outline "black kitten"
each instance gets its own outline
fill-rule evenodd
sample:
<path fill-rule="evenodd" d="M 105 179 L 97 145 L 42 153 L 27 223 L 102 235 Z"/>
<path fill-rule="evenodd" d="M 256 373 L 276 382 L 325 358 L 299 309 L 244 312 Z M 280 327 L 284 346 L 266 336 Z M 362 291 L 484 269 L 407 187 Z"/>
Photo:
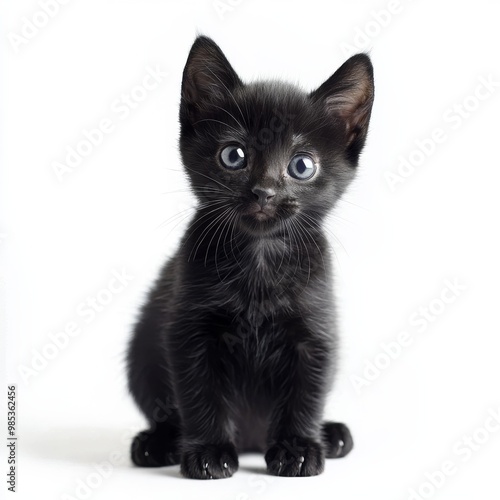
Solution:
<path fill-rule="evenodd" d="M 374 94 L 372 65 L 363 53 L 351 58 L 317 90 L 309 94 L 292 85 L 276 82 L 243 83 L 216 44 L 207 37 L 199 37 L 192 47 L 183 75 L 180 111 L 182 158 L 199 206 L 176 254 L 168 261 L 150 294 L 130 343 L 128 355 L 129 388 L 151 427 L 138 435 L 132 445 L 132 460 L 139 466 L 160 466 L 180 463 L 182 473 L 189 478 L 226 478 L 238 469 L 238 451 L 257 450 L 264 452 L 269 473 L 284 476 L 310 476 L 323 472 L 325 457 L 343 457 L 353 448 L 348 427 L 338 423 L 321 423 L 324 406 L 335 368 L 336 341 L 330 258 L 321 224 L 355 174 L 359 155 L 365 142 Z"/>

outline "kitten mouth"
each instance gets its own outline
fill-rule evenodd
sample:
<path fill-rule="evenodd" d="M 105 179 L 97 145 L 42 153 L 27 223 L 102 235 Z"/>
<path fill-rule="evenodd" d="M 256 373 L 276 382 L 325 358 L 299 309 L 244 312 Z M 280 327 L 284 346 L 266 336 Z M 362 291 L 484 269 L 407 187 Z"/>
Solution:
<path fill-rule="evenodd" d="M 269 231 L 273 227 L 275 226 L 275 211 L 270 207 L 264 207 L 257 210 L 254 206 L 253 209 L 247 209 L 242 214 L 241 223 L 245 229 L 258 234 Z"/>
<path fill-rule="evenodd" d="M 265 221 L 271 218 L 271 216 L 263 210 L 261 210 L 259 211 L 254 213 L 253 215 L 256 220 L 261 221 Z"/>
<path fill-rule="evenodd" d="M 243 214 L 245 218 L 249 218 L 261 222 L 263 222 L 273 218 L 275 213 L 275 208 L 271 206 L 266 206 L 262 207 L 256 203 L 253 204 L 245 210 L 244 210 Z"/>

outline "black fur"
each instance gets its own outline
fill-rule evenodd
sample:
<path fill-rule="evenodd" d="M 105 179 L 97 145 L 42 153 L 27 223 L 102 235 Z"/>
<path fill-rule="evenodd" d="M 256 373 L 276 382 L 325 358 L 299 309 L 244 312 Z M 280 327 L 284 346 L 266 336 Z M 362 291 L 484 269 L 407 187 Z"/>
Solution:
<path fill-rule="evenodd" d="M 322 223 L 355 174 L 358 158 L 366 137 L 373 98 L 373 74 L 369 58 L 362 54 L 352 57 L 316 91 L 309 94 L 292 85 L 279 82 L 242 83 L 217 45 L 207 37 L 199 37 L 192 47 L 183 76 L 180 112 L 180 146 L 183 162 L 199 206 L 176 254 L 168 261 L 150 293 L 130 343 L 128 355 L 129 388 L 149 422 L 150 429 L 137 435 L 132 446 L 132 460 L 139 466 L 159 466 L 180 463 L 182 473 L 189 478 L 222 478 L 231 476 L 238 468 L 238 453 L 247 450 L 264 451 L 269 473 L 286 476 L 310 476 L 323 472 L 325 457 L 342 457 L 352 449 L 352 437 L 344 424 L 322 423 L 324 403 L 333 378 L 336 361 L 336 335 L 330 260 Z M 317 165 L 317 174 L 309 180 L 300 181 L 287 174 L 287 166 L 296 153 L 308 153 Z M 220 151 L 229 144 L 237 144 L 245 151 L 246 168 L 229 170 L 221 163 Z M 261 208 L 252 189 L 275 194 Z"/>

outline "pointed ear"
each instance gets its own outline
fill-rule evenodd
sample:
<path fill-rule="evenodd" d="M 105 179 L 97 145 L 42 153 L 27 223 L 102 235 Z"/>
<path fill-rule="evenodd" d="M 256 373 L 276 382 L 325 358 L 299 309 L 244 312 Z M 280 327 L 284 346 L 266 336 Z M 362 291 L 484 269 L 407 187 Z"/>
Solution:
<path fill-rule="evenodd" d="M 357 54 L 349 59 L 324 83 L 315 91 L 311 93 L 310 97 L 321 105 L 334 120 L 340 121 L 345 131 L 346 145 L 354 155 L 358 155 L 363 147 L 366 138 L 374 96 L 373 68 L 369 57 L 365 54 Z"/>
<path fill-rule="evenodd" d="M 219 101 L 226 96 L 242 83 L 238 76 L 217 44 L 209 38 L 204 36 L 199 36 L 195 41 L 189 54 L 183 74 L 181 97 L 181 105 L 191 118 L 196 117 L 202 111 L 209 108 L 210 104 Z"/>

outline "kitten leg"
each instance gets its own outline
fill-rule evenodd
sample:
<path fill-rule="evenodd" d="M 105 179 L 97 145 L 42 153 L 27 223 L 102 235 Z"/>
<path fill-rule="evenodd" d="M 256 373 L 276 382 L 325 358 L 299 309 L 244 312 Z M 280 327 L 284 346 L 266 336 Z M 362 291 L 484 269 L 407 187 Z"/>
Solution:
<path fill-rule="evenodd" d="M 280 365 L 283 369 L 280 377 L 276 377 L 275 383 L 279 390 L 268 433 L 268 449 L 265 455 L 268 472 L 274 475 L 293 477 L 318 475 L 323 472 L 326 453 L 322 432 L 322 416 L 332 360 L 332 344 L 329 338 L 310 332 L 304 320 L 300 320 L 291 325 L 287 325 L 285 339 L 288 343 L 283 349 Z"/>
<path fill-rule="evenodd" d="M 154 401 L 150 394 L 148 399 L 143 399 L 143 410 L 149 421 L 149 429 L 138 433 L 133 440 L 131 446 L 131 459 L 135 465 L 145 467 L 157 467 L 177 464 L 180 463 L 180 452 L 179 448 L 180 430 L 180 420 L 178 412 L 168 400 L 157 398 Z M 151 385 L 144 389 L 145 394 L 148 389 L 151 390 Z"/>
<path fill-rule="evenodd" d="M 131 458 L 134 464 L 145 467 L 156 467 L 177 464 L 180 460 L 179 452 L 180 420 L 168 374 L 166 355 L 162 349 L 163 331 L 159 317 L 160 313 L 155 307 L 155 302 L 149 302 L 143 309 L 140 319 L 136 326 L 129 346 L 128 357 L 128 381 L 129 389 L 135 401 L 149 422 L 149 429 L 139 433 L 134 439 L 131 446 Z"/>
<path fill-rule="evenodd" d="M 350 432 L 347 426 L 343 423 L 329 422 L 324 422 L 322 429 L 322 436 L 326 451 L 326 458 L 341 458 L 346 456 L 353 448 L 353 440 Z"/>
<path fill-rule="evenodd" d="M 231 380 L 225 379 L 225 369 L 221 362 L 220 325 L 211 317 L 193 318 L 191 311 L 191 317 L 186 317 L 171 327 L 171 333 L 168 339 L 168 349 L 177 401 L 182 421 L 181 460 L 181 473 L 188 478 L 199 479 L 214 479 L 231 477 L 238 468 L 238 458 L 234 442 L 234 430 L 229 417 L 229 397 Z"/>

